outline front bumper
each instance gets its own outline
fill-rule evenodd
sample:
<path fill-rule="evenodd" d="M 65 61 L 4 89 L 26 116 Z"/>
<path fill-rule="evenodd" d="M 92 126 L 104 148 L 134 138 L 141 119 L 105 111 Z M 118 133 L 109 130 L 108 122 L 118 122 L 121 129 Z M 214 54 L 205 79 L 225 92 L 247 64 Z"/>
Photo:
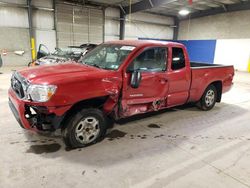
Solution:
<path fill-rule="evenodd" d="M 18 99 L 16 95 L 12 89 L 9 89 L 9 104 L 10 108 L 16 119 L 21 126 L 26 129 L 30 129 L 33 127 L 31 127 L 29 122 L 25 117 L 25 109 L 24 102 Z"/>
<path fill-rule="evenodd" d="M 44 131 L 53 131 L 59 128 L 64 117 L 64 116 L 71 106 L 55 107 L 37 106 L 31 103 L 29 103 L 18 98 L 12 89 L 9 89 L 9 104 L 10 108 L 16 119 L 22 128 L 29 129 Z"/>
<path fill-rule="evenodd" d="M 24 127 L 24 123 L 22 122 L 21 121 L 19 114 L 17 110 L 11 100 L 9 100 L 9 106 L 14 116 L 22 128 L 26 128 Z"/>

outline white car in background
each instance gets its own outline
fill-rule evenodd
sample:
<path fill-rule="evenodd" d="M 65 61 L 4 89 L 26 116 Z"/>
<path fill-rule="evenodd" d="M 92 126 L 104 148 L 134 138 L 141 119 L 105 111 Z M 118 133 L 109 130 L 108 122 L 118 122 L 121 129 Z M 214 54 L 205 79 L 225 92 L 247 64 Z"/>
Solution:
<path fill-rule="evenodd" d="M 48 49 L 45 45 L 41 44 L 40 43 L 39 48 L 37 54 L 37 60 L 34 61 L 29 63 L 28 66 L 32 66 L 45 65 L 60 63 L 69 62 L 67 61 L 77 62 L 86 54 L 97 46 L 96 44 L 83 44 L 79 46 L 69 46 L 65 48 L 56 48 L 55 51 L 56 52 L 50 53 Z"/>
<path fill-rule="evenodd" d="M 0 68 L 1 68 L 3 64 L 1 56 L 1 53 L 0 55 Z"/>

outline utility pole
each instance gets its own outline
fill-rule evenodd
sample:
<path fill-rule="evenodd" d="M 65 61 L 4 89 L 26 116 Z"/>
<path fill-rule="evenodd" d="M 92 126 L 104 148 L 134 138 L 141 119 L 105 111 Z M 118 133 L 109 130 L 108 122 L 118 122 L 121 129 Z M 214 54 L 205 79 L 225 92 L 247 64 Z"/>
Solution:
<path fill-rule="evenodd" d="M 28 14 L 29 30 L 30 42 L 31 50 L 31 54 L 32 60 L 33 62 L 36 58 L 36 52 L 35 41 L 33 28 L 32 17 L 32 8 L 31 1 L 33 0 L 27 0 L 28 10 Z"/>

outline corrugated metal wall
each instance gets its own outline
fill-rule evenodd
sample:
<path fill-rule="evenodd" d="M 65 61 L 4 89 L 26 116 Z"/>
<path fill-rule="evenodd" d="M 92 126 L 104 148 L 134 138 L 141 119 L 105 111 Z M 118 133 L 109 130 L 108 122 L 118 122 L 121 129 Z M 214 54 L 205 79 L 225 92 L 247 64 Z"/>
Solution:
<path fill-rule="evenodd" d="M 119 20 L 120 14 L 120 10 L 117 8 L 107 8 L 105 11 L 105 41 L 115 40 L 119 40 L 119 32 L 120 24 Z"/>
<path fill-rule="evenodd" d="M 127 19 L 125 26 L 125 39 L 133 39 L 144 38 L 163 39 L 173 39 L 173 35 L 174 29 L 169 25 L 174 25 L 174 21 L 173 18 L 164 16 L 156 15 L 146 13 L 142 13 L 138 12 L 140 13 L 135 13 L 130 16 L 129 15 L 125 18 Z"/>
<path fill-rule="evenodd" d="M 25 4 L 28 2 L 25 0 L 1 0 L 1 2 L 8 3 L 20 4 L 21 5 Z"/>
<path fill-rule="evenodd" d="M 56 33 L 54 25 L 54 17 L 53 4 L 52 0 L 42 0 L 44 1 L 36 0 L 32 0 L 32 6 L 46 8 L 49 10 L 33 10 L 33 15 L 32 20 L 33 18 L 33 23 L 34 33 L 36 41 L 36 49 L 38 49 L 39 45 L 42 44 L 46 45 L 51 52 L 53 52 L 56 46 Z"/>
<path fill-rule="evenodd" d="M 120 25 L 119 21 L 120 11 L 118 8 L 105 8 L 105 17 L 103 9 L 95 7 L 77 6 L 63 3 L 63 1 L 56 1 L 56 4 L 54 8 L 53 0 L 32 0 L 33 7 L 32 12 L 33 29 L 36 42 L 36 48 L 38 49 L 39 44 L 45 44 L 49 49 L 52 52 L 56 46 L 61 47 L 72 45 L 78 45 L 89 42 L 92 43 L 99 43 L 110 40 L 119 40 L 119 29 Z M 1 2 L 5 2 L 8 4 L 0 4 L 0 41 L 1 39 L 0 50 L 6 50 L 10 53 L 3 57 L 4 65 L 12 66 L 19 65 L 27 65 L 30 60 L 31 62 L 31 54 L 27 8 L 27 0 L 1 0 Z M 142 13 L 136 13 L 131 16 L 131 21 L 126 21 L 126 34 L 125 39 L 137 39 L 143 37 L 171 39 L 173 34 L 173 29 L 167 26 L 173 22 L 172 18 Z M 16 50 L 24 50 L 25 52 L 24 56 L 18 56 L 13 53 Z"/>
<path fill-rule="evenodd" d="M 0 6 L 0 27 L 11 27 L 28 28 L 28 22 L 27 13 L 26 9 L 22 8 L 14 7 L 8 7 Z"/>
<path fill-rule="evenodd" d="M 25 0 L 1 0 L 1 2 L 5 2 L 8 4 L 0 6 L 0 42 L 0 50 L 7 50 L 7 55 L 3 57 L 4 66 L 20 66 L 27 65 L 31 60 L 30 38 L 29 33 L 28 15 L 26 6 L 28 2 Z M 34 33 L 36 40 L 36 48 L 41 43 L 47 45 L 50 50 L 53 51 L 56 45 L 55 33 L 54 22 L 54 18 L 53 5 L 52 0 L 42 0 L 44 1 L 36 0 L 32 0 L 32 4 L 34 7 L 45 8 L 51 9 L 52 10 L 47 10 L 33 9 L 33 25 Z M 24 56 L 19 56 L 14 54 L 14 50 L 21 50 L 25 51 Z"/>
<path fill-rule="evenodd" d="M 103 10 L 95 8 L 81 6 L 77 6 L 62 4 L 56 4 L 56 16 L 57 24 L 56 22 L 57 34 L 57 41 L 58 47 L 65 47 L 71 45 L 80 45 L 84 43 L 99 43 L 103 42 L 104 31 L 103 28 L 104 21 L 103 16 Z"/>
<path fill-rule="evenodd" d="M 2 56 L 4 66 L 23 65 L 25 61 L 26 62 L 30 61 L 31 57 L 30 52 L 29 33 L 28 26 L 28 20 L 27 11 L 25 8 L 13 7 L 4 6 L 0 6 L 0 51 L 7 51 L 7 55 L 6 56 Z M 26 52 L 23 56 L 18 56 L 14 54 L 15 49 L 16 50 L 22 50 Z M 26 2 L 16 0 L 16 3 L 21 4 L 25 3 Z"/>

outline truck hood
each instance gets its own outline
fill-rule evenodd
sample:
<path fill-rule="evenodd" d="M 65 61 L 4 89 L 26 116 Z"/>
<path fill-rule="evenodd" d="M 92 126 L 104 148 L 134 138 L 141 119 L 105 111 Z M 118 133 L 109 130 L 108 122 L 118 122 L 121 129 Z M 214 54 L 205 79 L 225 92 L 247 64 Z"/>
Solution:
<path fill-rule="evenodd" d="M 36 83 L 44 84 L 49 83 L 53 83 L 59 80 L 61 81 L 66 80 L 70 77 L 72 78 L 81 77 L 85 76 L 83 77 L 86 79 L 91 76 L 95 75 L 102 74 L 102 72 L 109 72 L 109 71 L 90 66 L 77 63 L 67 63 L 63 64 L 57 64 L 45 66 L 39 66 L 32 68 L 27 68 L 20 71 L 19 72 L 23 77 L 31 82 Z"/>

